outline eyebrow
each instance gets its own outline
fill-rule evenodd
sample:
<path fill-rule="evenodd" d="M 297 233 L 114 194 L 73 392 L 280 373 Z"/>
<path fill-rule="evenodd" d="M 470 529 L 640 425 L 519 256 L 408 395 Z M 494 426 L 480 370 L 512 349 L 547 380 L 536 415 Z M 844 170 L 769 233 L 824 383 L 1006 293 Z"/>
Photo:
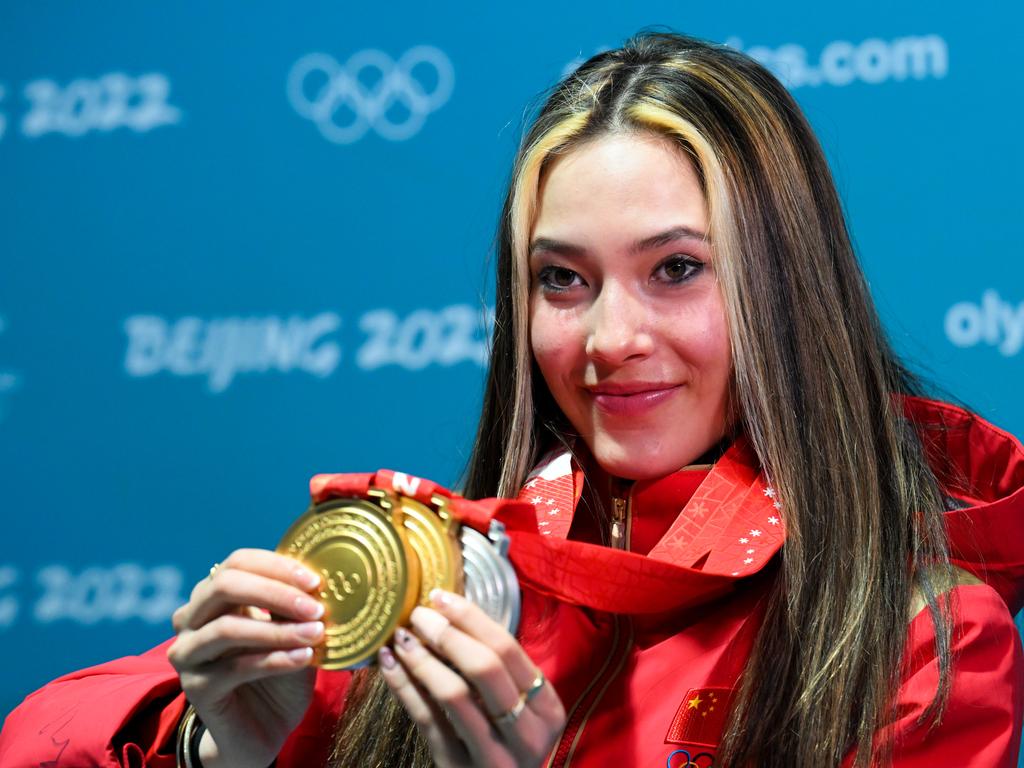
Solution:
<path fill-rule="evenodd" d="M 651 236 L 635 241 L 629 246 L 628 251 L 632 255 L 659 247 L 678 240 L 699 240 L 710 244 L 710 239 L 707 234 L 686 226 L 681 225 Z M 546 251 L 566 255 L 582 255 L 586 253 L 585 247 L 550 238 L 541 237 L 536 239 L 531 243 L 529 252 L 531 256 L 539 251 Z"/>

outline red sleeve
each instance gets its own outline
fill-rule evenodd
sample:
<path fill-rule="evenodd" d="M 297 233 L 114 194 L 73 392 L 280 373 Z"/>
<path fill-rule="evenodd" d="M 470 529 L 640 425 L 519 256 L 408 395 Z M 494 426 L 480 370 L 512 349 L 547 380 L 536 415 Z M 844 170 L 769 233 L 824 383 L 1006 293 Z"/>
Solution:
<path fill-rule="evenodd" d="M 104 768 L 175 768 L 175 746 L 177 727 L 185 705 L 177 674 L 165 656 L 170 640 L 139 656 L 129 656 L 60 677 L 29 696 L 7 718 L 0 733 L 0 765 L 4 768 L 47 768 L 97 766 Z M 279 767 L 325 765 L 350 673 L 319 671 L 313 701 L 304 718 L 283 747 Z"/>
<path fill-rule="evenodd" d="M 175 768 L 174 748 L 177 724 L 184 707 L 184 697 L 179 688 L 177 674 L 165 657 L 168 641 L 141 655 L 126 657 L 65 675 L 30 695 L 6 719 L 0 735 L 0 764 L 6 768 L 56 768 L 60 766 L 145 766 Z"/>
<path fill-rule="evenodd" d="M 951 689 L 946 709 L 940 723 L 933 728 L 918 724 L 918 720 L 933 698 L 938 684 L 938 668 L 934 645 L 935 635 L 930 613 L 924 610 L 910 623 L 904 677 L 898 697 L 896 715 L 891 734 L 894 738 L 894 768 L 931 768 L 938 765 L 955 765 L 959 768 L 1016 768 L 1024 709 L 1024 658 L 1018 633 L 1006 605 L 995 590 L 986 585 L 964 585 L 949 592 L 954 618 L 952 641 L 953 656 Z"/>

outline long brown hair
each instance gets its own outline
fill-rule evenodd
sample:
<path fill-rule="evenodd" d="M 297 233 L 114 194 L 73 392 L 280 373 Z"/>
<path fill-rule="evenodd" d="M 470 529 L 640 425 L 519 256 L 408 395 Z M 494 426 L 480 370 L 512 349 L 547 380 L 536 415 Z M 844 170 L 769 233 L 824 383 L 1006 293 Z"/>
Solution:
<path fill-rule="evenodd" d="M 736 50 L 671 33 L 640 33 L 619 49 L 596 55 L 557 85 L 524 137 L 515 164 L 497 235 L 497 291 L 493 348 L 478 432 L 465 483 L 466 496 L 515 495 L 559 417 L 532 362 L 528 339 L 526 250 L 537 202 L 539 182 L 549 159 L 606 134 L 647 132 L 670 138 L 693 161 L 707 200 L 718 274 L 727 312 L 735 373 L 732 401 L 761 463 L 786 505 L 787 540 L 765 618 L 742 680 L 717 761 L 728 766 L 835 766 L 854 748 L 857 767 L 888 760 L 890 745 L 875 738 L 891 716 L 914 591 L 925 598 L 937 628 L 940 684 L 928 716 L 939 718 L 949 684 L 949 617 L 936 600 L 937 585 L 953 582 L 942 519 L 942 496 L 913 428 L 903 415 L 897 396 L 918 394 L 920 387 L 897 358 L 884 335 L 851 244 L 841 206 L 822 149 L 791 95 L 764 67 Z M 336 765 L 430 765 L 428 752 L 372 672 L 356 685 L 335 748 Z M 393 727 L 388 734 L 379 726 L 385 713 Z"/>

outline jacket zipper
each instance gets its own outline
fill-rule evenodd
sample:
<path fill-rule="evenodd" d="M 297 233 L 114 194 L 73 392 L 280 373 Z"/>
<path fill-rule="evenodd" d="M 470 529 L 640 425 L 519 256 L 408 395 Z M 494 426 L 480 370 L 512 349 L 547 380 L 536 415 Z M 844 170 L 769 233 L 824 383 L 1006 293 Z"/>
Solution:
<path fill-rule="evenodd" d="M 597 707 L 607 688 L 622 670 L 628 659 L 634 636 L 633 624 L 628 617 L 613 615 L 613 636 L 609 654 L 595 676 L 587 686 L 570 713 L 560 738 L 547 763 L 548 768 L 566 768 L 570 765 L 577 746 L 590 716 Z M 612 495 L 612 517 L 610 535 L 610 546 L 615 549 L 628 550 L 630 545 L 630 517 L 632 488 L 623 495 Z"/>
<path fill-rule="evenodd" d="M 598 672 L 585 689 L 570 713 L 562 733 L 547 763 L 547 768 L 569 768 L 582 735 L 591 715 L 599 704 L 606 690 L 621 672 L 629 658 L 629 652 L 633 644 L 634 630 L 630 618 L 613 615 L 613 638 L 610 652 Z"/>
<path fill-rule="evenodd" d="M 610 535 L 610 545 L 612 549 L 628 550 L 630 546 L 629 535 L 632 488 L 624 495 L 613 495 L 612 500 L 612 517 Z"/>

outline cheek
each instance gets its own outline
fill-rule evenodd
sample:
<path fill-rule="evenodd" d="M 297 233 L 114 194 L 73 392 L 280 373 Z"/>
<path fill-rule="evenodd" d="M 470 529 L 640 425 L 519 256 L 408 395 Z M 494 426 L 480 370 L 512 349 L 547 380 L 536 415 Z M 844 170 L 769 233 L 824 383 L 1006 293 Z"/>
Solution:
<path fill-rule="evenodd" d="M 550 387 L 562 376 L 568 374 L 572 369 L 576 355 L 578 336 L 576 325 L 566 313 L 554 312 L 542 305 L 532 309 L 530 320 L 530 344 L 533 355 Z"/>

